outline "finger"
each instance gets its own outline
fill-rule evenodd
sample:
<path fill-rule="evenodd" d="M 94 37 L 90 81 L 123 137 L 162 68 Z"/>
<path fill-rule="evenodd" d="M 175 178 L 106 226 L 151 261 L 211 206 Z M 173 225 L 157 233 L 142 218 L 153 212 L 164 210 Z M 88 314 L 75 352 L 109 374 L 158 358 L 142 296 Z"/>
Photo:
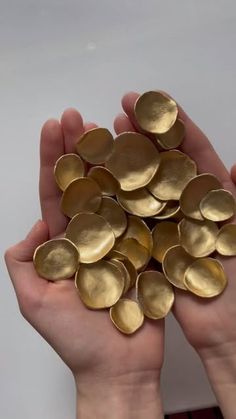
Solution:
<path fill-rule="evenodd" d="M 61 192 L 55 182 L 53 169 L 56 161 L 64 152 L 64 141 L 61 126 L 57 120 L 49 120 L 44 125 L 41 132 L 40 155 L 40 174 L 39 187 L 42 216 L 43 220 L 48 224 L 50 238 L 62 232 L 66 226 L 67 220 L 60 210 L 60 206 Z"/>
<path fill-rule="evenodd" d="M 123 113 L 122 113 L 118 115 L 117 116 L 114 121 L 114 129 L 117 135 L 123 132 L 134 132 L 136 131 L 133 125 L 127 115 Z"/>
<path fill-rule="evenodd" d="M 236 186 L 236 164 L 232 166 L 231 171 L 231 177 L 232 181 Z"/>
<path fill-rule="evenodd" d="M 64 141 L 65 153 L 75 153 L 75 145 L 79 138 L 83 133 L 84 131 L 83 120 L 80 114 L 77 110 L 73 108 L 68 108 L 70 109 L 65 110 L 61 118 L 61 124 L 63 132 L 64 137 Z"/>
<path fill-rule="evenodd" d="M 92 122 L 88 122 L 84 123 L 84 129 L 85 133 L 87 131 L 98 127 L 98 125 Z"/>

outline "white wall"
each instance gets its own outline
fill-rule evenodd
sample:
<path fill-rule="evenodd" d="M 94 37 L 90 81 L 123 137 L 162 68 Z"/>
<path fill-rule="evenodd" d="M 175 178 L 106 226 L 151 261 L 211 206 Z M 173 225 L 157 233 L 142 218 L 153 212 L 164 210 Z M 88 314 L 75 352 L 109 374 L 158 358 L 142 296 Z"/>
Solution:
<path fill-rule="evenodd" d="M 0 239 L 1 253 L 11 244 L 21 239 L 40 214 L 37 191 L 39 130 L 44 120 L 50 117 L 59 117 L 64 109 L 69 106 L 78 107 L 86 118 L 112 129 L 112 119 L 120 109 L 119 99 L 126 90 L 142 91 L 158 88 L 168 90 L 184 107 L 209 136 L 228 168 L 236 159 L 235 139 L 236 97 L 235 73 L 236 9 L 235 0 L 79 0 L 7 0 L 0 0 L 0 168 L 1 196 Z M 19 315 L 15 297 L 3 263 L 1 267 L 0 324 L 0 417 L 6 419 L 62 419 L 74 417 L 74 389 L 70 374 L 57 356 L 33 329 Z M 167 323 L 166 361 L 163 373 L 163 391 L 166 409 L 170 411 L 213 404 L 214 400 L 197 357 L 186 343 L 174 321 L 171 317 Z"/>

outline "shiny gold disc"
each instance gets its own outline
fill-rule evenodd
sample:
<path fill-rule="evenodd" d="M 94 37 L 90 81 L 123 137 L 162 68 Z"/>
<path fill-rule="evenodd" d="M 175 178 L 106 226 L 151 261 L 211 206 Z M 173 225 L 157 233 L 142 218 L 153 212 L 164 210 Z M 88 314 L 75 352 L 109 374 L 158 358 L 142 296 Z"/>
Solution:
<path fill-rule="evenodd" d="M 227 225 L 222 226 L 218 234 L 216 242 L 216 249 L 221 255 L 228 256 L 236 256 L 236 224 L 227 224 Z"/>
<path fill-rule="evenodd" d="M 134 265 L 136 270 L 139 271 L 145 268 L 150 260 L 151 256 L 150 252 L 135 239 L 131 238 L 127 238 L 118 242 L 115 246 L 115 250 L 117 250 L 124 254 L 133 264 Z"/>
<path fill-rule="evenodd" d="M 111 307 L 113 305 L 119 300 L 123 292 L 124 286 L 124 279 L 120 270 L 117 266 L 109 261 L 103 260 L 87 265 L 81 264 L 76 274 L 75 282 L 81 299 L 86 306 L 92 309 L 99 309 Z"/>
<path fill-rule="evenodd" d="M 123 294 L 124 294 L 129 290 L 131 283 L 131 281 L 129 273 L 125 265 L 121 260 L 117 259 L 110 258 L 110 262 L 116 265 L 121 272 L 122 276 L 124 280 L 124 287 Z"/>
<path fill-rule="evenodd" d="M 37 247 L 34 253 L 33 260 L 35 268 L 38 274 L 42 277 L 49 280 L 55 281 L 63 279 L 71 278 L 75 273 L 79 266 L 79 254 L 77 249 L 75 245 L 70 241 L 64 238 L 50 240 Z"/>
<path fill-rule="evenodd" d="M 135 104 L 134 110 L 136 119 L 140 127 L 144 130 L 151 133 L 158 134 L 162 134 L 167 132 L 174 124 L 177 118 L 178 110 L 176 102 L 160 92 L 153 91 L 149 91 L 140 96 L 137 100 Z"/>
<path fill-rule="evenodd" d="M 102 198 L 101 191 L 99 187 L 93 179 L 86 177 L 73 180 L 64 192 L 62 196 L 61 203 L 61 209 L 64 214 L 71 218 L 75 215 L 80 212 L 95 212 L 99 209 L 101 202 Z"/>
<path fill-rule="evenodd" d="M 178 214 L 180 213 L 180 209 L 179 202 L 177 201 L 171 200 L 169 201 L 168 201 L 166 205 L 162 211 L 160 213 L 153 217 L 151 218 L 154 218 L 158 220 L 163 220 L 171 218 L 178 218 Z"/>
<path fill-rule="evenodd" d="M 76 145 L 76 149 L 78 154 L 86 161 L 93 164 L 101 164 L 105 162 L 110 156 L 112 152 L 114 142 L 113 137 L 109 130 L 105 128 L 95 128 L 85 132 L 79 139 Z"/>
<path fill-rule="evenodd" d="M 76 179 L 84 176 L 85 170 L 84 164 L 81 158 L 76 154 L 71 153 L 71 154 L 62 155 L 57 161 L 54 167 L 54 174 L 56 182 L 61 190 L 64 191 L 71 182 Z"/>
<path fill-rule="evenodd" d="M 206 173 L 207 174 L 202 174 L 197 176 L 189 181 L 182 193 L 180 199 L 180 207 L 183 213 L 187 216 L 194 219 L 200 220 L 204 219 L 200 211 L 200 203 L 203 198 L 209 191 L 214 190 L 221 189 L 222 186 L 218 179 L 214 176 Z"/>
<path fill-rule="evenodd" d="M 211 258 L 204 258 L 194 261 L 193 264 L 185 271 L 184 283 L 187 289 L 193 293 L 201 297 L 207 298 L 214 297 L 222 293 L 227 283 L 227 278 L 223 267 L 219 261 L 215 259 Z"/>
<path fill-rule="evenodd" d="M 80 261 L 83 263 L 92 263 L 97 261 L 103 258 L 112 248 L 115 242 L 115 237 L 112 229 L 110 225 L 104 218 L 99 215 L 90 213 L 81 213 L 74 216 L 68 225 L 66 231 L 66 237 L 74 243 L 77 247 L 79 251 L 80 257 Z"/>
<path fill-rule="evenodd" d="M 95 166 L 90 169 L 88 173 L 88 177 L 92 177 L 99 186 L 103 195 L 110 196 L 114 196 L 118 192 L 120 188 L 120 184 L 110 171 L 106 168 L 102 166 Z"/>
<path fill-rule="evenodd" d="M 164 256 L 163 262 L 162 263 L 163 271 L 166 277 L 169 281 L 171 283 L 176 287 L 181 289 L 186 290 L 184 283 L 184 274 L 188 267 L 192 264 L 195 259 L 186 252 L 179 244 L 168 249 Z"/>
<path fill-rule="evenodd" d="M 144 321 L 144 316 L 142 311 L 138 303 L 132 300 L 123 298 L 118 301 L 114 306 L 110 308 L 110 317 L 113 323 L 116 327 L 119 330 L 123 333 L 127 334 L 131 334 L 137 331 L 142 325 Z"/>
<path fill-rule="evenodd" d="M 132 191 L 147 185 L 155 174 L 159 164 L 159 153 L 158 151 L 149 138 L 139 133 L 126 132 L 117 136 L 114 142 L 113 152 L 109 160 L 105 163 L 107 168 L 112 172 L 115 178 L 119 181 L 122 190 L 127 191 Z"/>
<path fill-rule="evenodd" d="M 122 208 L 130 214 L 142 217 L 150 217 L 154 216 L 159 213 L 165 208 L 166 202 L 160 201 L 153 196 L 146 188 L 142 188 L 135 191 L 119 191 L 117 195 L 117 200 Z"/>
<path fill-rule="evenodd" d="M 169 151 L 160 153 L 161 159 L 160 164 L 155 176 L 147 186 L 147 189 L 157 198 L 164 201 L 171 200 L 179 200 L 180 197 L 183 190 L 191 178 L 192 179 L 197 174 L 197 170 L 196 163 L 192 160 L 185 154 L 177 150 L 173 150 Z"/>
<path fill-rule="evenodd" d="M 111 225 L 113 232 L 116 238 L 121 236 L 124 232 L 127 226 L 127 219 L 126 215 L 124 211 L 119 205 L 116 200 L 110 197 L 103 197 L 102 200 L 101 204 L 97 213 L 98 214 L 105 218 L 107 222 Z"/>
<path fill-rule="evenodd" d="M 144 313 L 148 318 L 153 319 L 159 319 L 165 317 L 169 312 L 174 302 L 174 291 L 172 286 L 161 272 L 153 271 L 147 271 L 139 274 L 136 285 L 137 298 L 140 305 Z"/>
<path fill-rule="evenodd" d="M 206 196 L 201 200 L 200 205 L 200 211 L 203 217 L 210 220 L 217 222 L 224 221 L 229 219 L 236 214 L 236 206 L 235 199 L 232 194 L 228 191 L 223 189 L 218 189 L 220 190 L 215 190 L 208 192 Z"/>
<path fill-rule="evenodd" d="M 177 119 L 173 126 L 166 133 L 157 135 L 156 138 L 158 143 L 162 148 L 167 150 L 172 149 L 178 148 L 182 143 L 184 138 L 185 132 L 185 126 L 182 120 L 178 119 Z"/>
<path fill-rule="evenodd" d="M 180 244 L 191 256 L 196 257 L 204 257 L 209 255 L 215 251 L 216 247 L 216 240 L 218 232 L 218 227 L 214 222 L 207 220 L 201 221 L 197 220 L 193 220 L 184 218 L 180 222 L 178 226 L 179 232 L 179 236 Z"/>
<path fill-rule="evenodd" d="M 158 261 L 158 262 L 162 263 L 165 253 L 169 248 L 179 244 L 178 224 L 174 222 L 168 221 L 162 221 L 155 226 L 152 232 L 153 240 L 153 246 L 152 257 Z"/>
<path fill-rule="evenodd" d="M 130 288 L 134 286 L 137 278 L 137 271 L 135 268 L 135 267 L 131 261 L 125 255 L 120 252 L 116 250 L 111 250 L 107 256 L 105 257 L 112 259 L 120 260 L 125 266 L 128 272 L 129 272 L 130 280 Z"/>
<path fill-rule="evenodd" d="M 135 239 L 151 253 L 152 251 L 153 244 L 152 235 L 150 230 L 144 221 L 138 217 L 129 215 L 128 218 L 128 223 L 127 228 L 121 239 L 122 240 L 128 238 L 133 238 Z"/>

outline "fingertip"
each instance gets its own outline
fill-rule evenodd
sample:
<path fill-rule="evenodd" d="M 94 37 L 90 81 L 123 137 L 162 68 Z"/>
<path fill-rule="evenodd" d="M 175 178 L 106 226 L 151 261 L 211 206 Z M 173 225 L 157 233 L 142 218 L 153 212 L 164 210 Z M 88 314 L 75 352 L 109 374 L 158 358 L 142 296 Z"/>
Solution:
<path fill-rule="evenodd" d="M 58 120 L 53 118 L 50 118 L 44 123 L 41 129 L 41 136 L 44 136 L 45 134 L 49 134 L 53 133 L 54 135 L 55 130 L 60 129 L 60 124 Z"/>
<path fill-rule="evenodd" d="M 135 131 L 135 129 L 126 114 L 122 113 L 118 114 L 115 119 L 113 124 L 116 134 L 121 134 L 119 133 L 126 132 Z"/>
<path fill-rule="evenodd" d="M 99 126 L 95 123 L 91 122 L 85 122 L 84 125 L 84 130 L 85 132 L 90 130 L 93 129 L 97 128 Z"/>
<path fill-rule="evenodd" d="M 77 109 L 73 108 L 67 108 L 63 113 L 61 117 L 61 122 L 63 129 L 64 129 L 68 132 L 71 132 L 72 134 L 79 129 L 81 129 L 83 126 L 83 121 L 82 117 L 80 113 Z"/>
<path fill-rule="evenodd" d="M 125 93 L 124 96 L 122 98 L 121 103 L 123 108 L 125 112 L 125 113 L 129 114 L 131 111 L 132 110 L 133 112 L 133 108 L 134 104 L 140 95 L 139 93 L 132 91 Z"/>

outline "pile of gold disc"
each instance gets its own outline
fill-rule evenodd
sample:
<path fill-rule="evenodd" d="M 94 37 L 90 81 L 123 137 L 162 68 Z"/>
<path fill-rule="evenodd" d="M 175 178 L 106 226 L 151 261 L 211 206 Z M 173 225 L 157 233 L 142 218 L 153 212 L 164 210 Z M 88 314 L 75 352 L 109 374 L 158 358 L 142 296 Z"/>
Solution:
<path fill-rule="evenodd" d="M 189 156 L 177 149 L 184 142 L 185 132 L 184 122 L 178 118 L 178 107 L 174 100 L 160 92 L 146 92 L 136 100 L 134 113 L 140 132 L 125 132 L 114 138 L 106 128 L 95 128 L 85 133 L 78 139 L 74 153 L 61 156 L 55 164 L 54 173 L 56 182 L 62 193 L 61 210 L 69 220 L 64 237 L 49 240 L 36 249 L 33 257 L 35 268 L 40 276 L 51 281 L 75 278 L 75 289 L 84 305 L 90 310 L 110 309 L 110 319 L 119 331 L 128 334 L 136 332 L 144 323 L 144 318 L 157 319 L 165 317 L 173 307 L 176 288 L 203 298 L 215 297 L 222 293 L 227 283 L 227 279 L 223 266 L 216 258 L 217 254 L 225 256 L 236 256 L 236 225 L 232 223 L 236 212 L 235 197 L 228 191 L 224 190 L 219 180 L 210 173 L 197 174 L 197 165 Z"/>

